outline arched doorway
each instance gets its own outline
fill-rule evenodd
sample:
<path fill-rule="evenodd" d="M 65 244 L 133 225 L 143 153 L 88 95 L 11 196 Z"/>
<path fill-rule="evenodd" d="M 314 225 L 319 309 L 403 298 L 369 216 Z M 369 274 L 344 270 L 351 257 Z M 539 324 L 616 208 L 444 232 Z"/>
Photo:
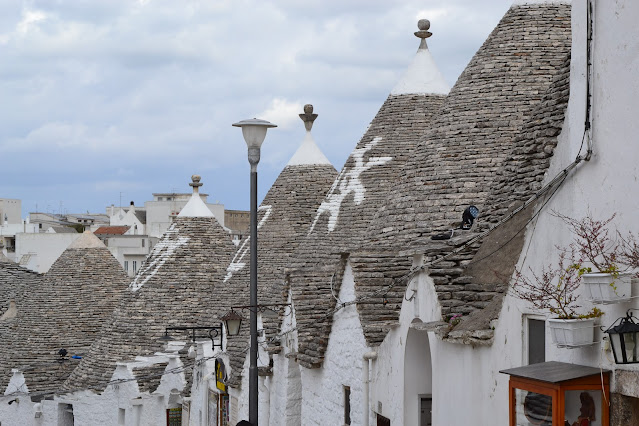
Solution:
<path fill-rule="evenodd" d="M 432 371 L 430 349 L 428 335 L 426 331 L 420 331 L 410 328 L 407 334 L 404 362 L 404 424 L 408 425 L 431 426 L 432 395 Z M 414 322 L 421 322 L 417 318 Z"/>

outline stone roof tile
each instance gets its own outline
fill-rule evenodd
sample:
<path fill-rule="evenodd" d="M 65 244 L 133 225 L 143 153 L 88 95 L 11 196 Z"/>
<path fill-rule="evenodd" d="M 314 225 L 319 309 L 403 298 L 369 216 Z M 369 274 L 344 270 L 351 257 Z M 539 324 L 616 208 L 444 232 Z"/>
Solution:
<path fill-rule="evenodd" d="M 292 263 L 291 285 L 297 316 L 300 363 L 310 368 L 321 365 L 331 327 L 331 316 L 326 314 L 336 305 L 331 293 L 331 279 L 339 279 L 341 253 L 355 253 L 352 258 L 358 296 L 367 295 L 372 287 L 392 282 L 392 277 L 366 274 L 370 264 L 388 265 L 396 273 L 408 267 L 406 263 L 380 253 L 380 261 L 356 253 L 359 246 L 387 248 L 392 254 L 411 244 L 428 245 L 433 232 L 450 229 L 451 224 L 460 222 L 463 209 L 470 204 L 478 205 L 483 210 L 511 148 L 523 125 L 533 114 L 560 69 L 570 48 L 570 5 L 545 3 L 512 6 L 463 72 L 440 109 L 427 102 L 420 103 L 412 99 L 389 98 L 347 162 L 315 219 L 312 231 Z M 473 256 L 478 244 L 467 253 L 462 253 L 429 270 L 435 283 L 442 286 L 438 293 L 443 313 L 455 312 L 468 313 L 478 310 L 490 302 L 483 297 L 499 291 L 496 285 L 479 286 L 478 296 L 473 287 L 463 287 L 464 267 Z M 377 321 L 375 315 L 358 306 L 367 341 L 372 344 L 380 341 L 397 314 L 391 313 Z M 455 246 L 443 243 L 441 253 L 449 253 Z"/>
<path fill-rule="evenodd" d="M 323 161 L 312 163 L 304 162 L 286 166 L 269 190 L 258 210 L 258 304 L 282 304 L 286 273 L 285 269 L 291 256 L 305 236 L 312 221 L 317 209 L 337 175 L 335 168 Z M 249 236 L 242 241 L 229 266 L 224 281 L 224 292 L 218 295 L 220 302 L 219 316 L 223 315 L 233 306 L 247 306 L 250 300 L 249 289 L 250 278 L 249 273 Z M 227 342 L 227 349 L 231 362 L 230 384 L 237 387 L 246 356 L 249 337 L 248 312 L 239 336 L 230 336 Z M 279 322 L 277 315 L 272 316 L 264 315 L 262 319 L 266 338 L 270 339 L 278 332 Z M 307 136 L 301 146 L 307 143 L 310 130 L 307 125 Z"/>
<path fill-rule="evenodd" d="M 475 230 L 480 231 L 496 223 L 534 194 L 540 188 L 563 125 L 569 90 L 570 60 L 570 6 L 565 4 L 542 4 L 512 7 L 461 76 L 442 108 L 443 113 L 426 135 L 427 143 L 420 146 L 387 205 L 380 210 L 369 231 L 370 247 L 388 246 L 400 250 L 412 245 L 414 253 L 426 253 L 428 262 L 450 253 L 458 244 L 446 244 L 429 239 L 432 235 L 460 224 L 463 209 L 470 204 L 477 205 L 481 211 Z M 534 210 L 533 204 L 478 243 L 429 269 L 444 317 L 458 313 L 469 317 L 454 329 L 455 340 L 465 343 L 477 342 L 476 332 L 490 330 L 492 321 L 499 314 L 504 292 L 523 245 L 524 229 Z M 507 57 L 515 41 L 526 45 L 518 51 L 537 56 L 533 62 L 516 63 L 523 57 L 517 54 L 511 67 L 504 68 L 489 78 L 475 71 L 492 58 Z M 501 93 L 506 80 L 517 84 L 516 92 L 530 94 L 529 100 L 514 92 Z M 458 234 L 467 240 L 477 232 L 462 231 Z M 533 40 L 521 39 L 522 32 L 529 32 Z M 475 85 L 485 90 L 479 97 Z M 481 97 L 490 98 L 490 107 L 483 101 Z M 454 108 L 462 108 L 462 115 Z M 507 42 L 508 33 L 513 41 Z"/>
<path fill-rule="evenodd" d="M 110 316 L 127 284 L 128 278 L 117 261 L 104 245 L 100 244 L 77 248 L 67 248 L 43 277 L 23 272 L 23 288 L 16 298 L 17 316 L 0 324 L 6 334 L 2 337 L 5 347 L 0 358 L 0 387 L 6 387 L 12 367 L 23 369 L 28 388 L 31 393 L 58 390 L 75 365 L 73 361 L 58 362 L 58 350 L 65 348 L 69 355 L 84 353 L 97 335 L 105 320 Z M 90 240 L 95 236 L 85 234 L 84 238 Z"/>
<path fill-rule="evenodd" d="M 208 316 L 217 292 L 216 283 L 221 282 L 234 248 L 230 238 L 214 217 L 178 217 L 154 247 L 123 295 L 120 303 L 82 361 L 65 382 L 63 389 L 70 390 L 87 387 L 102 390 L 110 379 L 117 363 L 164 350 L 164 345 L 159 340 L 168 326 L 210 326 Z M 139 384 L 145 389 L 154 387 L 143 383 Z"/>

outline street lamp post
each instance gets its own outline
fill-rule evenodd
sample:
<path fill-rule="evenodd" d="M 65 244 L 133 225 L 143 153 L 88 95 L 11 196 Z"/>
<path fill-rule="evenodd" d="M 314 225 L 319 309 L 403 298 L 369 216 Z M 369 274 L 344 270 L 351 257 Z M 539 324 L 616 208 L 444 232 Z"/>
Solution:
<path fill-rule="evenodd" d="M 258 379 L 257 356 L 258 352 L 257 331 L 257 168 L 260 158 L 260 149 L 266 135 L 267 129 L 277 126 L 265 120 L 253 118 L 234 123 L 233 126 L 242 128 L 242 133 L 248 148 L 248 159 L 251 167 L 250 184 L 250 301 L 250 355 L 249 378 L 249 422 L 254 426 L 258 426 Z"/>

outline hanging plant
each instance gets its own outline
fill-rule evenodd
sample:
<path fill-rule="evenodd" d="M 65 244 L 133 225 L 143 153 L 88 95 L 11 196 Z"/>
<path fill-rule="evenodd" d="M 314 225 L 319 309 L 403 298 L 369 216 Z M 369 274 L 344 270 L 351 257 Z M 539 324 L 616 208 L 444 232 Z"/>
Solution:
<path fill-rule="evenodd" d="M 617 231 L 610 230 L 609 226 L 616 215 L 604 220 L 596 220 L 589 216 L 579 220 L 556 214 L 560 218 L 568 225 L 575 238 L 570 248 L 577 254 L 573 266 L 586 285 L 586 289 L 590 299 L 595 302 L 610 303 L 625 300 L 631 297 L 631 278 L 639 276 L 637 269 L 639 265 L 639 249 L 635 235 L 629 232 L 625 238 Z"/>

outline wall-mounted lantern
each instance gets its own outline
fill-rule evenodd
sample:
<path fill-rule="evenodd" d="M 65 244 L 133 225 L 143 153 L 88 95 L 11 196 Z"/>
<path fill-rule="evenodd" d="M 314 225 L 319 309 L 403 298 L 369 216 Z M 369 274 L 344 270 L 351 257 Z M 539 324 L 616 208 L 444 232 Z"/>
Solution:
<path fill-rule="evenodd" d="M 219 319 L 223 321 L 226 327 L 227 333 L 230 336 L 235 336 L 239 334 L 240 329 L 242 320 L 242 316 L 240 315 L 232 309 Z"/>
<path fill-rule="evenodd" d="M 633 319 L 632 313 L 628 309 L 626 316 L 615 321 L 605 332 L 608 333 L 616 364 L 626 364 L 639 363 L 639 349 L 636 344 L 639 343 L 639 325 Z"/>

